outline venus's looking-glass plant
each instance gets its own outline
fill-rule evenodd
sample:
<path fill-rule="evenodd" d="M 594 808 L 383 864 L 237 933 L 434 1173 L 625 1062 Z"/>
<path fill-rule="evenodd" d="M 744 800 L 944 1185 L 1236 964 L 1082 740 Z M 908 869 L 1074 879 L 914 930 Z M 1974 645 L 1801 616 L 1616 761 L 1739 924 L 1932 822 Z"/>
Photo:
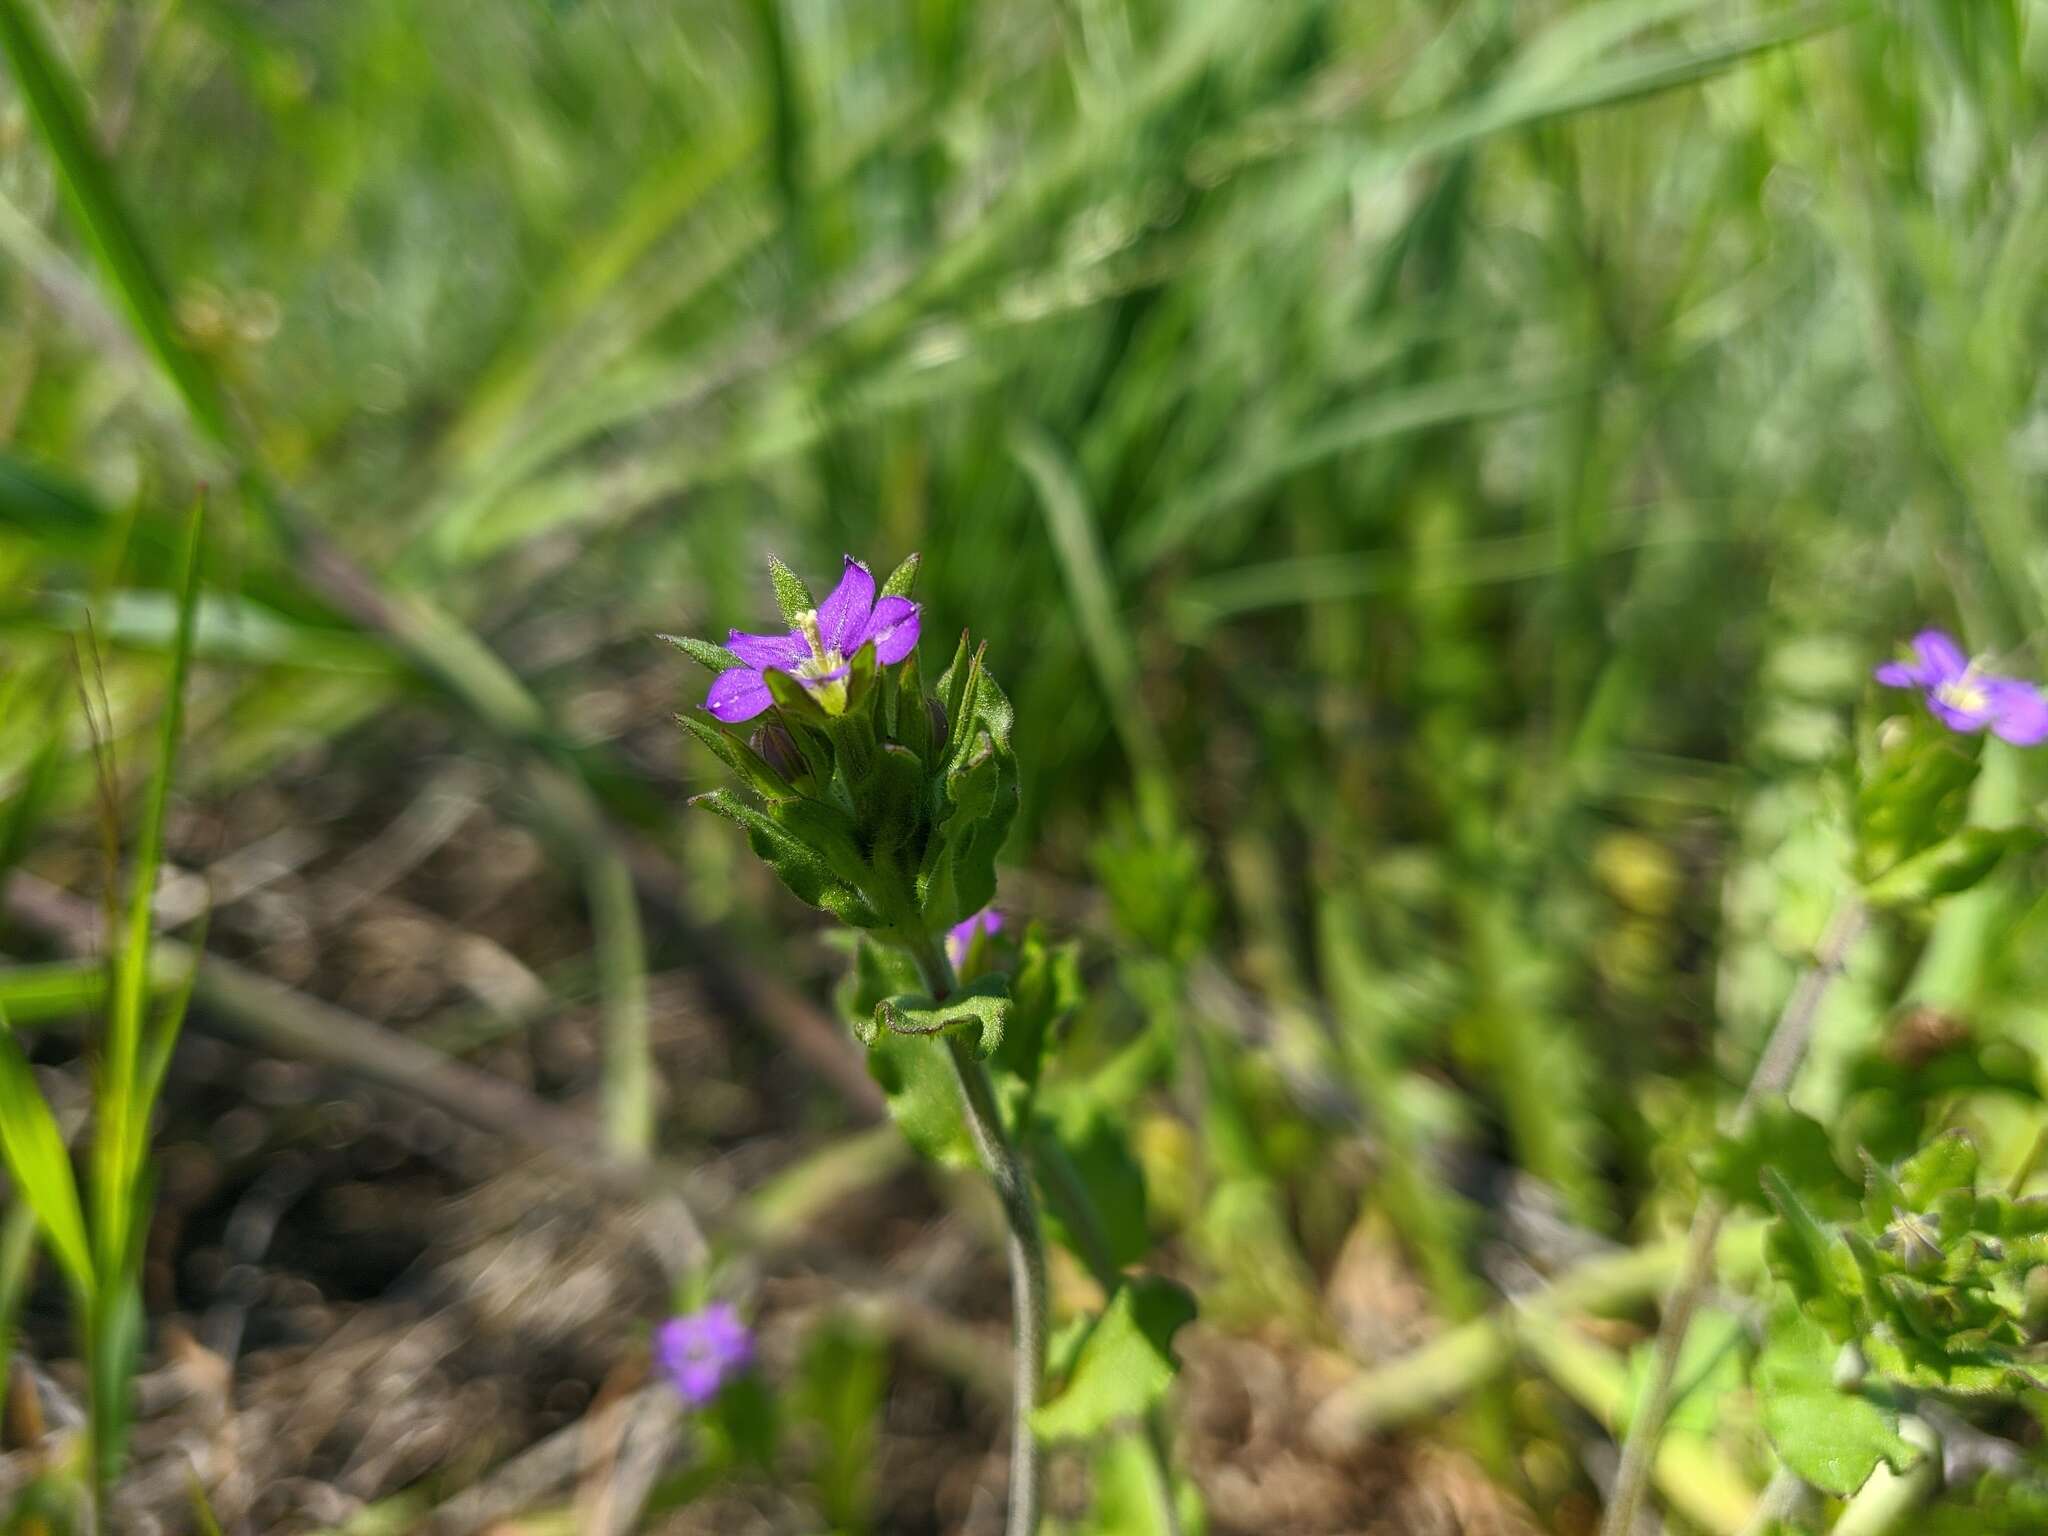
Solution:
<path fill-rule="evenodd" d="M 710 1403 L 728 1381 L 751 1366 L 754 1355 L 754 1339 L 731 1303 L 711 1302 L 696 1311 L 671 1318 L 655 1332 L 654 1351 L 658 1366 L 687 1404 L 700 1408 Z"/>
<path fill-rule="evenodd" d="M 918 566 L 913 555 L 879 587 L 864 564 L 847 557 L 838 586 L 819 604 L 791 571 L 771 559 L 771 573 L 787 630 L 777 635 L 731 631 L 724 646 L 678 637 L 672 642 L 716 673 L 701 717 L 681 721 L 738 775 L 752 799 L 721 789 L 694 801 L 742 826 L 753 848 L 795 894 L 906 957 L 920 990 L 879 997 L 860 1024 L 865 1041 L 906 1035 L 905 1045 L 945 1052 L 958 1086 L 962 1116 L 1008 1218 L 1015 1347 L 1009 1536 L 1026 1536 L 1038 1527 L 1039 1471 L 1032 1425 L 1044 1367 L 1047 1310 L 1043 1249 L 1032 1185 L 1008 1134 L 985 1059 L 1000 1050 L 1013 1011 L 1009 976 L 987 969 L 962 986 L 955 966 L 983 948 L 1001 920 L 985 910 L 994 896 L 996 854 L 1015 815 L 1019 791 L 1009 702 L 964 636 L 932 692 L 925 691 L 916 652 L 922 613 L 910 594 Z"/>

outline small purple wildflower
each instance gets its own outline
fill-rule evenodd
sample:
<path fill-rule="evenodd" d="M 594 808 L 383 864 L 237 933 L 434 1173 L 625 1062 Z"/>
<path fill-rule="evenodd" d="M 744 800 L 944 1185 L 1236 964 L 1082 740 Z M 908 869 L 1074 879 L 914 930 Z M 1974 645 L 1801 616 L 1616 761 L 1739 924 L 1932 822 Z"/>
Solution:
<path fill-rule="evenodd" d="M 1875 669 L 1876 680 L 1887 687 L 1920 689 L 1929 712 L 1946 727 L 1959 732 L 1976 733 L 1986 729 L 2011 744 L 2026 746 L 2048 741 L 2048 698 L 2038 686 L 2021 679 L 1980 672 L 1951 635 L 1931 628 L 1913 638 L 1914 662 L 1890 662 Z"/>
<path fill-rule="evenodd" d="M 868 642 L 874 643 L 877 663 L 885 666 L 901 661 L 915 649 L 919 634 L 921 605 L 894 594 L 876 601 L 876 583 L 867 566 L 847 555 L 839 584 L 815 611 L 801 616 L 796 627 L 783 634 L 729 633 L 727 644 L 744 664 L 718 674 L 706 699 L 706 709 L 721 722 L 736 723 L 755 718 L 774 704 L 763 671 L 777 669 L 795 678 L 834 714 L 843 708 L 851 658 Z"/>
<path fill-rule="evenodd" d="M 947 955 L 956 968 L 964 964 L 969 951 L 977 934 L 993 935 L 1003 930 L 1004 922 L 1001 912 L 990 906 L 949 929 L 945 943 Z"/>
<path fill-rule="evenodd" d="M 729 1303 L 712 1301 L 696 1312 L 669 1319 L 657 1330 L 654 1342 L 655 1359 L 683 1399 L 692 1407 L 701 1408 L 712 1402 L 727 1381 L 753 1363 L 753 1337 Z"/>

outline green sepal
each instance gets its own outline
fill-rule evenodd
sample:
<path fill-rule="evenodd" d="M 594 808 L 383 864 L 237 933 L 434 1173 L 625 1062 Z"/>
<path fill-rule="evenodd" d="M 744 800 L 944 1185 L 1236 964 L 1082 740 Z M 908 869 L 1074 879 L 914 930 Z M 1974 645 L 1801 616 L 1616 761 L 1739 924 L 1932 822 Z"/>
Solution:
<path fill-rule="evenodd" d="M 778 606 L 786 622 L 795 628 L 803 614 L 815 612 L 817 605 L 806 585 L 796 573 L 771 552 L 767 557 L 771 581 Z"/>
<path fill-rule="evenodd" d="M 763 758 L 735 734 L 716 725 L 689 715 L 677 715 L 677 720 L 757 793 L 770 803 L 795 797 L 796 791 Z"/>
<path fill-rule="evenodd" d="M 916 754 L 920 761 L 928 764 L 934 761 L 930 713 L 923 693 L 917 655 L 914 651 L 894 671 L 893 711 L 887 722 L 890 737 Z"/>
<path fill-rule="evenodd" d="M 963 726 L 962 706 L 974 660 L 969 651 L 969 634 L 963 630 L 953 658 L 938 680 L 937 694 L 943 706 L 948 726 L 948 738 L 940 746 L 938 757 L 942 762 L 950 750 L 952 742 L 959 737 Z"/>
<path fill-rule="evenodd" d="M 987 1058 L 1000 1047 L 1011 1010 L 1007 976 L 992 972 L 940 1002 L 921 994 L 904 994 L 882 999 L 869 1018 L 856 1024 L 856 1031 L 863 1044 L 872 1045 L 882 1033 L 920 1037 L 974 1031 L 976 1055 Z"/>
<path fill-rule="evenodd" d="M 747 663 L 729 648 L 696 638 L 661 633 L 658 638 L 670 644 L 710 671 L 717 673 L 745 667 Z"/>
<path fill-rule="evenodd" d="M 833 718 L 803 684 L 792 673 L 776 668 L 762 668 L 762 677 L 776 705 L 792 721 L 803 721 L 823 727 Z"/>
<path fill-rule="evenodd" d="M 881 597 L 897 596 L 908 597 L 914 587 L 921 563 L 921 554 L 913 552 L 898 565 L 882 585 L 878 593 L 878 602 Z"/>
<path fill-rule="evenodd" d="M 846 680 L 847 696 L 846 713 L 857 712 L 874 692 L 880 671 L 874 643 L 868 640 L 846 661 L 849 669 Z"/>

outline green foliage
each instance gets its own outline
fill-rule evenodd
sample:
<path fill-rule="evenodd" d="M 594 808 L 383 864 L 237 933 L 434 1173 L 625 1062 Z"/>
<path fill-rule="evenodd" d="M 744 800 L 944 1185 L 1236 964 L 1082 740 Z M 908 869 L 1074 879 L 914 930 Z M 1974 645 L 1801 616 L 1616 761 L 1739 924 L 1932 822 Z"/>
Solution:
<path fill-rule="evenodd" d="M 1035 1432 L 1045 1440 L 1092 1440 L 1122 1422 L 1142 1417 L 1162 1400 L 1179 1366 L 1172 1348 L 1173 1335 L 1195 1316 L 1195 1300 L 1183 1287 L 1158 1277 L 1132 1278 L 1119 1287 L 1082 1342 L 1061 1391 L 1039 1408 L 1032 1421 Z"/>
<path fill-rule="evenodd" d="M 972 1036 L 976 1052 L 985 1058 L 994 1054 L 1002 1044 L 1011 1009 L 1007 977 L 995 974 L 982 977 L 950 994 L 941 1002 L 921 994 L 904 994 L 882 999 L 863 1028 L 857 1030 L 863 1044 L 870 1045 L 884 1032 L 911 1037 L 930 1037 L 953 1031 Z"/>
<path fill-rule="evenodd" d="M 1854 1343 L 1875 1378 L 1909 1390 L 1964 1396 L 2025 1393 L 2044 1386 L 2027 1292 L 2029 1273 L 2048 1260 L 2048 1203 L 1978 1188 L 1976 1148 L 1964 1135 L 1953 1133 L 1939 1137 L 1893 1168 L 1868 1161 L 1864 1198 L 1857 1218 L 1837 1224 L 1822 1223 L 1791 1184 L 1771 1169 L 1763 1177 L 1780 1219 L 1770 1236 L 1771 1267 L 1798 1305 L 1836 1344 Z"/>
<path fill-rule="evenodd" d="M 1767 1434 L 1784 1463 L 1803 1480 L 1826 1492 L 1845 1496 L 1859 1490 L 1881 1460 L 1901 1471 L 1919 1456 L 1915 1448 L 1899 1435 L 1897 1409 L 1840 1382 L 1841 1343 L 1823 1327 L 1789 1303 L 1774 1309 L 1754 1378 Z"/>
<path fill-rule="evenodd" d="M 1971 788 L 1979 772 L 1982 738 L 1959 736 L 1922 712 L 1890 720 L 1865 738 L 1856 767 L 1854 814 L 1860 874 L 1874 887 L 1909 864 L 1929 857 L 1962 828 Z M 1895 887 L 1903 898 L 1917 885 L 1935 885 L 1935 870 L 1955 865 L 1951 854 L 1924 868 L 1928 873 L 1902 878 Z"/>
<path fill-rule="evenodd" d="M 1833 1218 L 1845 1217 L 1858 1203 L 1861 1187 L 1840 1165 L 1827 1132 L 1819 1123 L 1780 1100 L 1763 1103 L 1741 1134 L 1720 1138 L 1700 1160 L 1701 1183 L 1733 1202 L 1765 1210 L 1771 1209 L 1763 1178 L 1765 1169 L 1798 1193 L 1801 1200 L 1819 1214 Z"/>
<path fill-rule="evenodd" d="M 35 1212 L 46 1239 L 81 1305 L 89 1302 L 94 1290 L 95 1269 L 78 1189 L 62 1135 L 35 1082 L 26 1059 L 12 1033 L 0 1029 L 0 1148 L 4 1148 L 8 1168 L 17 1188 Z"/>

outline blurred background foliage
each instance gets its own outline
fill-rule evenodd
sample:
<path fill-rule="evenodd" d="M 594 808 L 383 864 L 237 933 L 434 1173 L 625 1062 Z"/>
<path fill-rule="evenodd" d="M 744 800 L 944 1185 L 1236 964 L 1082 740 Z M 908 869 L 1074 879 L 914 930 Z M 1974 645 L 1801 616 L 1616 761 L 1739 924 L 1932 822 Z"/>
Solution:
<path fill-rule="evenodd" d="M 195 482 L 214 499 L 183 794 L 349 779 L 394 802 L 451 753 L 505 764 L 504 810 L 536 824 L 592 922 L 587 951 L 531 957 L 569 993 L 602 992 L 614 1048 L 630 1052 L 647 972 L 715 946 L 823 989 L 824 962 L 774 958 L 813 919 L 764 885 L 726 829 L 679 811 L 718 771 L 667 722 L 703 681 L 652 635 L 762 626 L 769 549 L 820 580 L 848 550 L 884 567 L 919 549 L 932 655 L 971 624 L 1015 700 L 1026 804 L 1009 849 L 1013 904 L 1090 938 L 1095 995 L 1076 1047 L 1102 1058 L 1168 1012 L 1207 1018 L 1193 1080 L 1169 1079 L 1141 1127 L 1157 1221 L 1209 1230 L 1210 1314 L 1333 1327 L 1315 1293 L 1361 1213 L 1386 1210 L 1441 1313 L 1473 1314 L 1498 1281 L 1474 1256 L 1503 1213 L 1539 1208 L 1585 1241 L 1666 1233 L 1694 1198 L 1689 1164 L 1835 901 L 1842 858 L 1826 781 L 1874 662 L 1926 620 L 2038 676 L 2048 607 L 2041 482 L 2048 465 L 2048 18 L 2038 0 L 1543 0 L 861 0 L 5 3 L 11 78 L 0 104 L 0 606 L 10 844 L 55 873 L 92 794 L 65 669 L 89 612 L 121 731 L 147 731 L 174 609 L 169 551 Z M 1870 1099 L 1873 1051 L 1930 1012 L 1976 1039 L 2037 1036 L 2048 966 L 2040 882 L 2018 870 L 1954 903 L 1935 930 L 1886 925 L 1832 999 L 1800 1102 L 1830 1122 Z M 642 928 L 599 816 L 660 864 L 685 923 Z M 628 1072 L 605 1087 L 618 1141 L 660 1140 L 654 1089 Z M 1996 794 L 2031 806 L 2041 765 L 2002 758 Z M 22 61 L 41 35 L 58 109 L 38 100 Z M 84 137 L 53 131 L 67 92 Z"/>

